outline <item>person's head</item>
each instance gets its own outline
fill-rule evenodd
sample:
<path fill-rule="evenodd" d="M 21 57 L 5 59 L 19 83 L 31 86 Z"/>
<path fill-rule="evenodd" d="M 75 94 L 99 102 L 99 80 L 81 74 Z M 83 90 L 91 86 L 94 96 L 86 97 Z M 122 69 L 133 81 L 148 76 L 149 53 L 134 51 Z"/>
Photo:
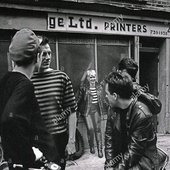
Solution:
<path fill-rule="evenodd" d="M 41 64 L 40 67 L 40 71 L 43 71 L 49 68 L 50 67 L 51 59 L 51 49 L 49 43 L 49 41 L 47 37 L 42 37 L 40 45 L 40 50 L 42 58 Z"/>
<path fill-rule="evenodd" d="M 125 71 L 131 76 L 133 81 L 136 81 L 136 75 L 138 71 L 138 65 L 133 59 L 129 58 L 123 58 L 119 63 L 118 65 L 118 69 L 124 71 Z"/>
<path fill-rule="evenodd" d="M 12 39 L 11 43 L 9 47 L 9 56 L 16 65 L 19 66 L 26 67 L 32 63 L 37 63 L 39 50 L 39 45 L 40 43 L 38 38 L 33 31 L 27 28 L 24 28 L 20 30 L 16 32 L 16 33 Z"/>
<path fill-rule="evenodd" d="M 96 82 L 96 74 L 95 70 L 87 70 L 87 80 L 90 82 Z"/>
<path fill-rule="evenodd" d="M 118 71 L 113 71 L 107 76 L 105 80 L 106 84 L 105 87 L 106 97 L 111 107 L 118 107 L 118 104 L 121 102 L 119 101 L 130 100 L 133 94 L 133 85 L 132 80 L 129 74 L 124 72 Z"/>

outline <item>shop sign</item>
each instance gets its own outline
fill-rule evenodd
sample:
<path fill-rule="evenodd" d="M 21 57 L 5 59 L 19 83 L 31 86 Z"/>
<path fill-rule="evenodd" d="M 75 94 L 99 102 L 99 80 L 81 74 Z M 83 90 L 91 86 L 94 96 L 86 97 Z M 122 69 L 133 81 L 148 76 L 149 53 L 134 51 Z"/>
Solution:
<path fill-rule="evenodd" d="M 161 23 L 149 22 L 145 22 L 133 20 L 130 20 L 124 19 L 123 15 L 114 18 L 108 17 L 103 17 L 85 16 L 81 15 L 61 14 L 55 14 L 51 13 L 49 14 L 48 15 L 48 30 L 52 31 L 73 32 L 86 33 L 107 34 L 128 35 L 148 36 L 157 37 L 170 37 L 170 28 L 168 24 L 164 23 L 160 24 Z"/>

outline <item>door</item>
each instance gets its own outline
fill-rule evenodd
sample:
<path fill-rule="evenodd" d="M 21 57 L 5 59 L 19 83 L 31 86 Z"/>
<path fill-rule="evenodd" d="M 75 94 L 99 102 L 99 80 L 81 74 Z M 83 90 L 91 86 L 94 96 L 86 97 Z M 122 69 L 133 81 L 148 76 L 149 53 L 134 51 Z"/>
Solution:
<path fill-rule="evenodd" d="M 158 62 L 159 64 L 158 53 L 156 52 L 140 52 L 139 59 L 139 82 L 142 87 L 144 87 L 148 88 L 149 92 L 154 95 L 157 96 L 159 95 L 158 88 Z M 157 129 L 157 115 L 154 115 L 154 124 L 156 131 Z"/>

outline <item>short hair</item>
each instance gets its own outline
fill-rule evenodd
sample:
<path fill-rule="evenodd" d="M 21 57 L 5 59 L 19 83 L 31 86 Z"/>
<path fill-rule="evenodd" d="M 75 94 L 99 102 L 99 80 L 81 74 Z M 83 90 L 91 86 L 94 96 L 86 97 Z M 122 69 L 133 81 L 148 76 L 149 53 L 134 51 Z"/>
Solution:
<path fill-rule="evenodd" d="M 132 77 L 133 81 L 137 80 L 136 79 L 136 75 L 138 71 L 138 65 L 133 59 L 129 58 L 125 57 L 127 58 L 123 58 L 119 63 L 118 66 L 119 70 L 122 70 L 126 69 L 128 74 Z"/>
<path fill-rule="evenodd" d="M 132 97 L 133 93 L 133 83 L 131 78 L 129 74 L 124 72 L 122 72 L 119 70 L 111 72 L 107 77 L 106 76 L 105 82 L 108 83 L 108 89 L 110 93 L 110 94 L 117 93 L 120 97 L 121 98 L 126 99 L 130 99 Z"/>
<path fill-rule="evenodd" d="M 40 36 L 40 46 L 45 46 L 43 45 L 49 44 L 49 40 L 46 36 L 42 36 L 41 38 Z"/>

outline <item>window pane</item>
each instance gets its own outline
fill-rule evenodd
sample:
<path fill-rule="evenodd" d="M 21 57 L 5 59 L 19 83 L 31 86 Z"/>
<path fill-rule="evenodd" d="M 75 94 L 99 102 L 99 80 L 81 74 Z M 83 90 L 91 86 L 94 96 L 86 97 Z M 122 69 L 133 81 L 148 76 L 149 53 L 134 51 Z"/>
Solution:
<path fill-rule="evenodd" d="M 87 69 L 90 63 L 93 65 L 90 67 L 94 69 L 94 45 L 92 44 L 82 44 L 84 43 L 77 44 L 63 43 L 59 43 L 59 61 L 60 69 L 68 74 L 72 81 L 75 92 L 76 92 L 80 84 L 80 81 L 84 73 Z"/>
<path fill-rule="evenodd" d="M 120 60 L 124 57 L 128 57 L 128 46 L 111 45 L 106 45 L 98 44 L 97 48 L 98 62 L 98 78 L 99 82 L 103 80 L 108 73 L 112 71 L 113 66 L 117 66 Z"/>
<path fill-rule="evenodd" d="M 0 80 L 4 74 L 8 71 L 8 60 L 7 53 L 9 46 L 10 42 L 5 40 L 3 41 L 4 40 L 0 41 Z"/>

